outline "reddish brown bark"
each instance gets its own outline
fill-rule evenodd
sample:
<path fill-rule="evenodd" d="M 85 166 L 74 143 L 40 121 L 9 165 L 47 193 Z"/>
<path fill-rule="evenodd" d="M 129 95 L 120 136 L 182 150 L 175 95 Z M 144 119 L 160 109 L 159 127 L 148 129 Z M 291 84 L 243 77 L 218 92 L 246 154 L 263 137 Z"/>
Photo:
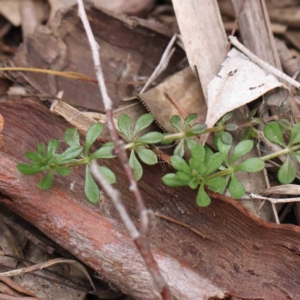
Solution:
<path fill-rule="evenodd" d="M 208 238 L 203 238 L 188 229 L 165 220 L 157 219 L 150 231 L 150 241 L 154 254 L 173 293 L 179 299 L 206 299 L 217 297 L 222 298 L 227 293 L 238 299 L 297 299 L 300 288 L 300 230 L 296 226 L 268 224 L 253 217 L 235 201 L 229 198 L 212 193 L 212 205 L 206 208 L 198 208 L 195 203 L 195 192 L 185 188 L 173 189 L 163 186 L 160 177 L 171 170 L 165 170 L 159 165 L 145 169 L 145 174 L 139 185 L 148 208 L 188 224 L 202 233 Z M 41 191 L 36 186 L 40 175 L 27 177 L 18 173 L 15 167 L 17 161 L 23 160 L 22 153 L 35 148 L 38 141 L 47 141 L 52 137 L 62 138 L 63 132 L 68 126 L 62 119 L 52 114 L 41 106 L 30 101 L 1 103 L 0 110 L 4 117 L 4 137 L 7 154 L 0 153 L 0 192 L 10 198 L 6 205 L 36 226 L 57 243 L 66 249 L 137 299 L 160 299 L 138 253 L 123 227 L 115 210 L 108 199 L 103 204 L 95 206 L 88 204 L 84 197 L 82 190 L 83 177 L 80 170 L 76 171 L 67 179 L 56 179 L 53 188 L 49 191 Z M 117 175 L 118 180 L 117 187 L 122 192 L 122 197 L 133 219 L 138 222 L 132 196 L 128 189 L 127 180 L 119 168 L 117 159 L 99 162 L 112 168 Z M 69 183 L 76 181 L 74 191 L 69 190 Z"/>

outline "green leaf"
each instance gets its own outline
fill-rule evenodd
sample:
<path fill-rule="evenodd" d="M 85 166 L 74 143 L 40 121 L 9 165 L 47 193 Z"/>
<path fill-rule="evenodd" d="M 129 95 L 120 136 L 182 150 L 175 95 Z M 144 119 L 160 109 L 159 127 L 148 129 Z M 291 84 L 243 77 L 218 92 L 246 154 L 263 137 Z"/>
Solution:
<path fill-rule="evenodd" d="M 59 148 L 59 144 L 60 144 L 58 140 L 56 139 L 51 139 L 48 144 L 47 155 L 48 159 L 54 156 L 54 155 L 58 149 Z"/>
<path fill-rule="evenodd" d="M 131 139 L 131 120 L 129 116 L 125 114 L 122 114 L 118 119 L 118 127 L 119 129 L 126 138 L 126 139 L 130 141 Z"/>
<path fill-rule="evenodd" d="M 171 139 L 165 140 L 162 139 L 160 142 L 162 145 L 169 145 L 173 143 L 176 138 L 175 139 Z M 163 133 L 163 137 L 164 139 L 164 137 L 170 135 L 167 133 Z"/>
<path fill-rule="evenodd" d="M 149 132 L 142 136 L 136 141 L 138 142 L 142 142 L 148 144 L 152 144 L 159 143 L 163 138 L 163 134 L 159 132 Z"/>
<path fill-rule="evenodd" d="M 37 164 L 19 164 L 18 163 L 17 168 L 19 171 L 21 173 L 25 175 L 33 175 L 46 170 L 46 168 Z"/>
<path fill-rule="evenodd" d="M 38 153 L 32 151 L 28 151 L 30 152 L 25 153 L 25 155 L 28 159 L 32 161 L 39 162 L 41 161 L 41 158 Z"/>
<path fill-rule="evenodd" d="M 203 183 L 206 185 L 212 190 L 218 193 L 223 193 L 224 190 L 227 184 L 227 182 L 225 178 L 221 177 L 217 177 L 209 180 L 207 180 Z"/>
<path fill-rule="evenodd" d="M 112 184 L 116 182 L 116 177 L 114 173 L 108 168 L 103 166 L 99 166 L 98 168 L 100 173 L 103 175 L 108 182 L 108 183 Z"/>
<path fill-rule="evenodd" d="M 270 142 L 281 145 L 281 146 L 285 146 L 284 140 L 283 137 L 283 132 L 281 126 L 276 122 L 269 122 L 269 123 L 265 125 L 263 131 L 265 136 Z"/>
<path fill-rule="evenodd" d="M 291 130 L 289 145 L 289 146 L 293 145 L 298 144 L 300 143 L 300 123 L 297 123 Z"/>
<path fill-rule="evenodd" d="M 200 183 L 198 178 L 196 177 L 192 178 L 189 182 L 189 187 L 192 189 L 196 189 L 199 185 Z"/>
<path fill-rule="evenodd" d="M 110 158 L 114 158 L 116 156 L 112 154 L 114 147 L 107 146 L 103 146 L 89 156 L 89 160 L 96 159 Z"/>
<path fill-rule="evenodd" d="M 243 136 L 243 140 L 245 140 L 249 139 L 250 135 L 251 137 L 251 132 L 252 128 L 250 127 L 249 127 L 244 131 Z"/>
<path fill-rule="evenodd" d="M 172 187 L 185 186 L 187 186 L 189 181 L 182 180 L 177 177 L 176 174 L 172 173 L 170 173 L 163 176 L 162 181 L 163 181 L 165 185 Z"/>
<path fill-rule="evenodd" d="M 80 145 L 80 137 L 78 132 L 77 129 L 73 128 L 70 128 L 66 130 L 64 134 L 64 139 L 66 143 L 70 146 L 76 146 Z"/>
<path fill-rule="evenodd" d="M 197 135 L 202 133 L 207 129 L 207 125 L 203 123 L 196 123 L 198 124 L 194 124 L 191 128 L 190 127 L 186 134 L 188 136 Z"/>
<path fill-rule="evenodd" d="M 195 170 L 202 175 L 203 174 L 206 172 L 206 165 L 204 163 L 193 157 L 191 159 L 190 157 L 189 164 L 193 171 L 194 170 Z"/>
<path fill-rule="evenodd" d="M 213 154 L 212 149 L 211 151 L 210 147 L 206 146 L 204 146 L 205 150 L 205 157 L 204 161 L 207 162 Z"/>
<path fill-rule="evenodd" d="M 180 171 L 182 171 L 187 174 L 191 174 L 192 171 L 190 167 L 184 159 L 178 156 L 172 156 L 171 159 L 171 164 L 175 170 Z"/>
<path fill-rule="evenodd" d="M 261 171 L 264 167 L 264 162 L 262 159 L 258 158 L 250 158 L 245 161 L 235 166 L 234 165 L 234 170 L 237 171 L 255 172 Z"/>
<path fill-rule="evenodd" d="M 81 154 L 83 148 L 84 147 L 76 145 L 78 146 L 72 146 L 65 150 L 63 153 L 56 156 L 56 161 L 57 163 L 61 163 L 68 160 L 75 158 Z"/>
<path fill-rule="evenodd" d="M 206 162 L 206 166 L 207 166 L 205 174 L 208 175 L 214 172 L 219 169 L 222 164 L 224 159 L 223 158 L 223 154 L 219 152 L 214 154 L 210 157 L 210 159 Z"/>
<path fill-rule="evenodd" d="M 231 159 L 231 164 L 233 165 L 237 159 L 241 157 L 250 151 L 253 147 L 253 141 L 249 140 L 243 140 L 245 141 L 241 141 L 235 148 Z"/>
<path fill-rule="evenodd" d="M 107 147 L 114 148 L 114 142 L 108 142 L 104 143 L 101 147 Z"/>
<path fill-rule="evenodd" d="M 38 186 L 39 188 L 45 190 L 49 189 L 52 185 L 54 170 L 51 171 L 44 177 L 43 178 L 39 183 Z"/>
<path fill-rule="evenodd" d="M 299 164 L 300 164 L 300 151 L 295 151 L 297 152 L 293 152 L 293 155 L 296 159 Z"/>
<path fill-rule="evenodd" d="M 38 143 L 37 148 L 38 152 L 40 155 L 42 159 L 46 157 L 46 150 L 43 144 L 42 143 Z"/>
<path fill-rule="evenodd" d="M 189 125 L 197 120 L 198 115 L 195 113 L 191 114 L 190 114 L 185 118 L 184 122 L 184 126 L 185 128 Z"/>
<path fill-rule="evenodd" d="M 245 189 L 241 181 L 240 181 L 232 174 L 230 183 L 229 184 L 229 191 L 232 197 L 236 199 L 238 199 L 244 196 L 245 192 Z"/>
<path fill-rule="evenodd" d="M 59 175 L 64 176 L 66 176 L 70 174 L 71 170 L 72 169 L 68 167 L 64 167 L 60 166 L 58 168 L 57 166 L 55 170 Z"/>
<path fill-rule="evenodd" d="M 222 117 L 222 118 L 219 123 L 223 124 L 232 118 L 233 113 L 231 112 L 226 114 Z"/>
<path fill-rule="evenodd" d="M 222 142 L 229 145 L 231 144 L 233 139 L 231 134 L 228 132 L 222 132 L 221 135 Z"/>
<path fill-rule="evenodd" d="M 194 140 L 190 138 L 186 138 L 185 136 L 184 141 L 186 142 L 187 148 L 191 151 L 195 145 L 199 144 Z"/>
<path fill-rule="evenodd" d="M 204 184 L 202 183 L 200 187 L 197 195 L 196 202 L 198 206 L 203 207 L 207 206 L 211 203 L 211 199 L 210 198 L 204 189 Z"/>
<path fill-rule="evenodd" d="M 287 158 L 283 165 L 280 168 L 278 172 L 278 178 L 281 184 L 288 184 L 294 181 L 296 174 L 295 168 L 293 166 L 290 159 L 290 156 L 287 156 Z"/>
<path fill-rule="evenodd" d="M 140 180 L 143 174 L 143 170 L 141 165 L 137 158 L 136 157 L 134 150 L 132 150 L 130 156 L 129 163 L 132 168 L 133 168 L 134 176 L 137 181 Z"/>
<path fill-rule="evenodd" d="M 154 118 L 152 114 L 145 114 L 141 116 L 137 119 L 134 129 L 133 133 L 133 137 L 134 136 L 139 132 L 147 127 L 153 122 Z"/>
<path fill-rule="evenodd" d="M 90 203 L 95 204 L 100 200 L 100 192 L 98 187 L 96 183 L 92 177 L 90 173 L 89 167 L 90 166 L 86 165 L 85 179 L 84 184 L 84 191 L 87 198 Z"/>
<path fill-rule="evenodd" d="M 189 173 L 189 175 L 183 172 L 179 171 L 180 172 L 176 172 L 176 175 L 178 179 L 188 183 L 191 179 L 191 175 Z"/>
<path fill-rule="evenodd" d="M 230 123 L 225 125 L 225 130 L 230 131 L 234 131 L 238 129 L 238 126 L 236 124 Z"/>
<path fill-rule="evenodd" d="M 157 163 L 157 157 L 153 151 L 151 150 L 138 147 L 138 148 L 135 149 L 136 152 L 139 157 L 145 164 L 149 165 L 153 165 Z"/>
<path fill-rule="evenodd" d="M 181 139 L 179 143 L 174 150 L 174 155 L 177 156 L 183 157 L 185 149 L 184 151 L 184 139 Z"/>
<path fill-rule="evenodd" d="M 220 152 L 223 154 L 223 157 L 226 165 L 228 166 L 228 154 L 230 150 L 231 146 L 230 144 L 226 144 L 222 141 L 221 136 L 221 134 L 217 134 L 215 138 L 215 143 L 218 150 Z"/>
<path fill-rule="evenodd" d="M 197 144 L 192 150 L 192 157 L 196 159 L 197 160 L 201 163 L 204 162 L 205 156 L 205 150 L 204 146 L 200 145 L 202 144 Z"/>
<path fill-rule="evenodd" d="M 181 132 L 181 128 L 182 124 L 181 118 L 177 115 L 173 115 L 170 120 L 171 125 L 180 132 Z"/>
<path fill-rule="evenodd" d="M 89 129 L 86 135 L 85 152 L 85 156 L 87 156 L 90 149 L 90 148 L 95 141 L 101 133 L 103 129 L 103 124 L 101 123 L 95 123 L 97 124 L 93 124 Z"/>

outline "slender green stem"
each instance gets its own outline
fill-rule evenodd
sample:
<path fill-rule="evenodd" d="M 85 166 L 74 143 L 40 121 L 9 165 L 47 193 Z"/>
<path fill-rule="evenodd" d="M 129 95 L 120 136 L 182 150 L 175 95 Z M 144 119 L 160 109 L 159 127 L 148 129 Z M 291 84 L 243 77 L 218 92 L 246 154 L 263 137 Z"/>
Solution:
<path fill-rule="evenodd" d="M 227 169 L 220 171 L 216 173 L 212 174 L 205 179 L 208 180 L 213 179 L 217 177 L 222 177 L 230 174 L 234 172 L 234 169 L 232 168 L 227 168 Z"/>
<path fill-rule="evenodd" d="M 295 151 L 300 149 L 300 145 L 294 145 L 296 146 L 288 147 L 286 148 L 276 152 L 262 157 L 261 159 L 263 159 L 265 161 L 270 160 L 277 157 L 288 154 Z"/>

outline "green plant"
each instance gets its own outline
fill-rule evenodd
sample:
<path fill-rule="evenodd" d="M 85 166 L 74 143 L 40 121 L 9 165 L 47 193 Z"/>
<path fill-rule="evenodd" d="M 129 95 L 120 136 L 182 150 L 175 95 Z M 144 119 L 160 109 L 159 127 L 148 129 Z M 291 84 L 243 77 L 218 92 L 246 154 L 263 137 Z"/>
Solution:
<path fill-rule="evenodd" d="M 198 189 L 196 201 L 199 206 L 207 206 L 212 202 L 204 188 L 208 188 L 219 193 L 224 193 L 227 187 L 232 197 L 237 199 L 242 197 L 245 193 L 245 188 L 236 176 L 236 172 L 257 172 L 263 169 L 265 161 L 281 156 L 287 156 L 278 173 L 278 178 L 281 183 L 289 183 L 293 181 L 296 173 L 293 160 L 300 162 L 300 123 L 292 127 L 288 121 L 270 122 L 264 126 L 265 137 L 271 142 L 279 145 L 284 148 L 277 152 L 258 158 L 243 159 L 245 155 L 253 148 L 254 142 L 249 139 L 245 139 L 233 147 L 231 134 L 227 131 L 237 130 L 246 126 L 243 138 L 256 137 L 255 125 L 261 123 L 261 119 L 253 118 L 255 111 L 250 116 L 247 123 L 239 126 L 231 123 L 225 123 L 231 119 L 231 114 L 227 114 L 218 122 L 214 128 L 206 128 L 205 124 L 197 123 L 197 114 L 191 114 L 182 121 L 180 117 L 175 115 L 171 118 L 170 122 L 177 132 L 170 134 L 163 134 L 159 132 L 150 132 L 142 134 L 143 130 L 153 122 L 154 118 L 151 114 L 145 114 L 139 117 L 133 127 L 130 117 L 126 115 L 121 115 L 118 120 L 118 126 L 120 131 L 127 143 L 124 148 L 130 151 L 129 162 L 134 171 L 134 175 L 137 180 L 141 179 L 143 172 L 142 163 L 153 166 L 158 160 L 156 154 L 151 148 L 154 144 L 176 142 L 176 147 L 170 161 L 176 172 L 167 174 L 161 179 L 167 186 L 188 186 L 192 189 Z M 57 139 L 50 140 L 46 149 L 43 144 L 39 143 L 36 152 L 30 151 L 24 155 L 32 162 L 28 164 L 18 164 L 17 169 L 25 175 L 32 175 L 42 172 L 46 173 L 39 184 L 39 188 L 46 189 L 51 187 L 54 173 L 63 176 L 69 175 L 72 167 L 86 164 L 84 189 L 88 201 L 95 204 L 100 198 L 100 192 L 89 171 L 89 165 L 93 159 L 105 159 L 114 158 L 113 151 L 114 145 L 110 142 L 103 145 L 93 153 L 89 154 L 91 147 L 104 128 L 100 122 L 90 127 L 87 133 L 84 145 L 80 143 L 79 133 L 73 128 L 67 129 L 64 135 L 64 140 L 69 147 L 61 155 L 57 153 L 60 145 Z M 207 146 L 203 146 L 196 141 L 194 137 L 211 132 L 217 132 L 215 139 L 216 153 Z M 113 171 L 101 165 L 98 170 L 105 176 L 109 183 L 117 182 Z M 191 156 L 187 162 L 183 157 L 186 149 L 190 150 Z M 284 135 L 289 140 L 285 142 Z"/>
<path fill-rule="evenodd" d="M 73 128 L 67 129 L 64 134 L 64 140 L 69 147 L 65 151 L 60 154 L 56 153 L 61 143 L 56 139 L 50 140 L 46 149 L 42 143 L 39 143 L 37 147 L 37 152 L 30 151 L 24 155 L 33 162 L 29 164 L 18 164 L 17 167 L 20 172 L 25 175 L 33 175 L 42 172 L 48 172 L 37 185 L 42 189 L 48 189 L 52 186 L 53 176 L 56 173 L 62 176 L 70 175 L 71 168 L 80 165 L 85 164 L 86 166 L 84 189 L 88 201 L 92 203 L 97 203 L 100 198 L 100 192 L 97 185 L 89 172 L 89 168 L 90 162 L 94 159 L 105 159 L 114 157 L 112 151 L 114 147 L 112 143 L 107 143 L 93 153 L 89 155 L 90 148 L 101 133 L 103 129 L 103 125 L 100 123 L 96 123 L 90 127 L 86 135 L 85 145 L 81 147 L 79 134 L 77 130 Z M 100 165 L 99 170 L 111 184 L 117 180 L 114 174 L 110 169 Z"/>

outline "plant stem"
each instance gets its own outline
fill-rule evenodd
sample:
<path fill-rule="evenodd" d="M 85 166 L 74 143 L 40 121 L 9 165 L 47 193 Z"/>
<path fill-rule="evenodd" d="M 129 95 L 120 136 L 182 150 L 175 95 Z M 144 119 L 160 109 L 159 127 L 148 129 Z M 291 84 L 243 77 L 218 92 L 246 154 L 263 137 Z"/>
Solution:
<path fill-rule="evenodd" d="M 288 147 L 277 152 L 273 153 L 270 154 L 262 157 L 260 158 L 263 159 L 265 161 L 270 160 L 277 157 L 288 154 L 295 151 L 300 149 L 300 145 L 295 145 L 297 146 Z"/>

